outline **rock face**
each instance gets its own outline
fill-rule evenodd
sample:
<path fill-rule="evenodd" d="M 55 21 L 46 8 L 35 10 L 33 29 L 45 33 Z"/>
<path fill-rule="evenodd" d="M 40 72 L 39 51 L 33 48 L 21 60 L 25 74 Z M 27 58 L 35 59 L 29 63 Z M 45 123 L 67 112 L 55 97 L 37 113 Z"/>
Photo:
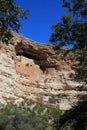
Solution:
<path fill-rule="evenodd" d="M 74 69 L 78 63 L 78 61 L 76 61 L 76 57 L 75 54 L 69 53 L 64 59 L 64 53 L 65 49 L 62 49 L 63 52 L 58 51 L 54 51 L 52 45 L 47 45 L 39 43 L 36 43 L 36 42 L 26 38 L 23 36 L 14 32 L 12 32 L 13 36 L 14 36 L 10 42 L 9 45 L 1 44 L 0 49 L 0 103 L 4 103 L 6 101 L 20 101 L 26 98 L 30 98 L 31 99 L 51 106 L 60 108 L 61 109 L 70 109 L 74 103 L 78 102 L 78 96 L 86 94 L 86 90 L 82 91 L 77 90 L 78 86 L 81 86 L 81 83 L 76 82 L 71 80 L 70 75 L 74 73 Z"/>

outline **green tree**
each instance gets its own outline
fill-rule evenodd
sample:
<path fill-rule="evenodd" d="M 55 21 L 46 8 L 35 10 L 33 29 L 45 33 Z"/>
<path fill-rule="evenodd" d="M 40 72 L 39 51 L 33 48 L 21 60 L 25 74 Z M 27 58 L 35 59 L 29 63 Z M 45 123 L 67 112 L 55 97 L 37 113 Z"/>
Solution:
<path fill-rule="evenodd" d="M 18 31 L 21 27 L 20 18 L 24 18 L 27 19 L 28 17 L 29 12 L 28 10 L 24 10 L 13 1 L 15 0 L 0 0 L 0 40 L 3 42 L 7 42 L 11 37 L 10 29 L 14 30 L 14 31 L 18 32 Z"/>
<path fill-rule="evenodd" d="M 86 0 L 63 0 L 63 7 L 67 8 L 68 9 L 68 13 L 63 15 L 61 19 L 61 22 L 53 25 L 54 32 L 51 36 L 50 41 L 53 42 L 60 43 L 58 44 L 62 45 L 72 44 L 80 48 L 85 48 L 83 47 L 87 48 L 87 34 L 86 36 L 87 30 L 87 5 Z M 70 2 L 67 2 L 68 1 Z"/>
<path fill-rule="evenodd" d="M 67 111 L 61 116 L 59 121 L 56 122 L 56 129 L 59 130 L 87 130 L 87 99 L 86 101 L 87 95 L 85 95 L 80 98 L 82 99 L 78 101 L 78 105 L 74 106 L 73 108 L 68 111 Z"/>
<path fill-rule="evenodd" d="M 56 130 L 53 126 L 53 122 L 54 118 L 56 120 L 61 115 L 61 111 L 60 111 L 57 109 L 48 107 L 38 103 L 36 103 L 30 100 L 24 100 L 24 101 L 16 105 L 17 104 L 11 103 L 7 103 L 7 105 L 0 108 L 0 130 Z M 33 107 L 31 111 L 32 104 L 33 105 L 35 104 L 34 109 Z M 46 111 L 43 110 L 48 110 Z"/>
<path fill-rule="evenodd" d="M 72 45 L 71 44 L 75 47 L 72 49 L 76 50 L 75 52 L 77 53 L 77 57 L 80 62 L 80 63 L 77 69 L 76 68 L 76 72 L 75 79 L 87 83 L 87 34 L 86 36 L 87 32 L 87 1 L 85 0 L 63 0 L 63 7 L 68 9 L 68 13 L 63 15 L 61 19 L 61 22 L 57 23 L 52 26 L 54 31 L 52 35 L 51 36 L 50 41 L 54 43 L 58 44 L 58 48 L 60 46 Z"/>
<path fill-rule="evenodd" d="M 54 43 L 58 44 L 58 47 L 66 45 L 68 45 L 72 44 L 73 46 L 73 50 L 77 55 L 77 57 L 80 63 L 78 65 L 75 76 L 74 76 L 77 81 L 81 81 L 85 83 L 84 86 L 87 85 L 87 34 L 87 0 L 63 0 L 63 7 L 67 8 L 68 9 L 68 13 L 63 15 L 61 19 L 61 22 L 53 25 L 54 32 L 53 33 L 51 36 L 50 41 Z M 55 121 L 55 126 L 57 130 L 87 130 L 87 95 L 86 95 L 84 96 L 83 96 L 79 99 L 78 104 L 68 111 L 67 111 L 63 114 L 59 120 Z"/>

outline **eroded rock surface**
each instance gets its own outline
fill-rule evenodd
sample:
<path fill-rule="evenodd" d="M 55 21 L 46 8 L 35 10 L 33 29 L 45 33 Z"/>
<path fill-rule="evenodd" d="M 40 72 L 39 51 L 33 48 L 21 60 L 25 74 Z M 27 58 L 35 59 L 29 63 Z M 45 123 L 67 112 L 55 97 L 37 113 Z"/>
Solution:
<path fill-rule="evenodd" d="M 75 55 L 76 54 L 70 53 L 64 58 L 64 53 L 65 49 L 62 49 L 63 52 L 55 51 L 53 50 L 53 46 L 51 45 L 47 45 L 40 43 L 36 43 L 36 42 L 26 38 L 23 36 L 19 34 L 12 32 L 14 36 L 9 45 L 1 44 L 0 53 L 0 102 L 3 102 L 7 100 L 18 101 L 20 101 L 26 98 L 30 98 L 33 100 L 44 103 L 50 105 L 54 107 L 57 107 L 61 109 L 69 109 L 74 105 L 72 104 L 78 102 L 78 97 L 87 93 L 84 89 L 84 91 L 79 91 L 77 88 L 83 84 L 71 80 L 70 75 L 74 73 L 74 69 L 78 63 L 78 62 Z"/>

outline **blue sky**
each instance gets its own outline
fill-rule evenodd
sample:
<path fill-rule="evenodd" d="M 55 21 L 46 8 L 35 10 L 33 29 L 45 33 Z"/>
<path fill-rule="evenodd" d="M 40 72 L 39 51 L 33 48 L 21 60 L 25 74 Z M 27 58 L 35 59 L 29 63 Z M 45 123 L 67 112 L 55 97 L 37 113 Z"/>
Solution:
<path fill-rule="evenodd" d="M 23 34 L 25 36 L 29 38 L 38 42 L 49 43 L 49 40 L 52 33 L 52 30 L 51 25 L 54 23 L 56 23 L 60 21 L 61 17 L 65 12 L 65 10 L 66 9 L 62 8 L 62 0 L 15 0 L 16 3 L 25 9 L 29 9 L 30 13 L 29 18 L 28 20 L 21 20 L 22 25 L 22 29 L 19 32 Z"/>

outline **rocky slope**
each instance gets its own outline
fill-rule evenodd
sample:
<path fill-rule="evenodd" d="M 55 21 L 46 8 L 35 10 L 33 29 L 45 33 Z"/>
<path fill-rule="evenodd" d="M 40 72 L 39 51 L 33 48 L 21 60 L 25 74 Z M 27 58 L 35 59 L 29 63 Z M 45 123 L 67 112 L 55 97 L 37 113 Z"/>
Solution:
<path fill-rule="evenodd" d="M 78 63 L 75 54 L 71 53 L 67 54 L 68 55 L 64 57 L 64 52 L 66 52 L 66 48 L 62 48 L 62 52 L 58 51 L 54 51 L 52 45 L 47 45 L 39 43 L 36 43 L 36 42 L 26 38 L 23 36 L 14 32 L 12 32 L 13 36 L 14 36 L 8 45 L 6 45 L 1 43 L 0 46 L 0 103 L 4 103 L 7 101 L 16 101 L 14 102 L 20 101 L 26 98 L 27 98 L 46 104 L 66 110 L 71 108 L 73 104 L 77 102 L 78 101 L 78 97 L 87 93 L 86 90 L 81 90 L 81 92 L 78 88 L 83 84 L 71 80 L 70 75 L 74 73 L 74 69 Z"/>

